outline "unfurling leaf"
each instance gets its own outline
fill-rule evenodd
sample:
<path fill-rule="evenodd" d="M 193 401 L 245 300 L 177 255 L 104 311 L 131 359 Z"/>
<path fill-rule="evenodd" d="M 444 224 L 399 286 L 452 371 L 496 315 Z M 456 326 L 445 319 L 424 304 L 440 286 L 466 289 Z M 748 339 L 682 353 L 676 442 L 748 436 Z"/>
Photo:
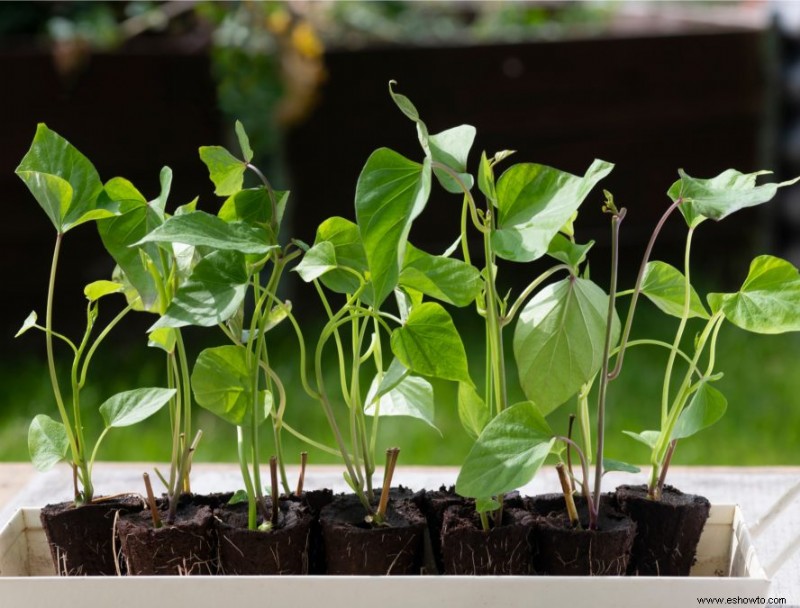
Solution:
<path fill-rule="evenodd" d="M 87 285 L 84 289 L 84 294 L 91 303 L 107 295 L 123 291 L 124 285 L 117 282 L 105 280 L 98 280 Z"/>
<path fill-rule="evenodd" d="M 297 272 L 305 282 L 311 282 L 337 267 L 335 248 L 333 244 L 327 241 L 322 241 L 311 248 L 306 252 L 301 261 L 293 270 Z"/>
<path fill-rule="evenodd" d="M 476 439 L 481 433 L 491 418 L 491 414 L 487 405 L 471 384 L 460 382 L 458 388 L 458 410 L 459 418 L 464 428 L 470 436 Z"/>
<path fill-rule="evenodd" d="M 242 123 L 238 120 L 235 121 L 235 130 L 240 147 L 245 161 L 249 163 L 253 158 L 253 152 L 250 145 L 249 139 Z"/>
<path fill-rule="evenodd" d="M 606 458 L 603 458 L 603 474 L 610 472 L 615 472 L 638 473 L 642 470 L 638 467 L 624 462 Z"/>
<path fill-rule="evenodd" d="M 38 315 L 35 311 L 31 311 L 14 337 L 19 337 L 30 329 L 35 327 L 38 319 Z"/>

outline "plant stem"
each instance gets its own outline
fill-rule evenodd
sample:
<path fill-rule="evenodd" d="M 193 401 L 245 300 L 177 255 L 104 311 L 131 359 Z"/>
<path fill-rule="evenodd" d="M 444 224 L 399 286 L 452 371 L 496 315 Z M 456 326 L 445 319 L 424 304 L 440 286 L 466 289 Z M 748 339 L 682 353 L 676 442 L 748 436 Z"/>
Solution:
<path fill-rule="evenodd" d="M 183 429 L 183 433 L 187 441 L 192 436 L 191 413 L 191 397 L 190 376 L 188 359 L 180 328 L 173 330 L 175 331 L 177 351 L 178 356 L 177 359 L 180 370 L 180 385 L 183 395 L 182 399 L 183 407 L 182 415 Z M 186 463 L 181 466 L 178 472 L 178 482 L 183 492 L 187 493 L 191 492 L 190 478 L 191 466 L 191 458 Z M 180 425 L 181 417 L 176 418 L 176 425 Z"/>
<path fill-rule="evenodd" d="M 157 506 L 149 476 L 147 472 L 143 472 L 143 478 L 146 491 L 147 502 L 150 509 L 153 526 L 155 528 L 161 528 L 162 524 L 159 512 Z"/>
<path fill-rule="evenodd" d="M 626 214 L 626 209 L 622 208 L 612 215 L 611 222 L 612 233 L 611 272 L 608 300 L 608 306 L 600 382 L 598 393 L 597 422 L 597 444 L 596 449 L 594 495 L 593 497 L 595 513 L 599 513 L 602 485 L 605 426 L 605 411 L 608 385 L 610 380 L 608 371 L 609 367 L 613 323 L 615 308 L 618 273 L 619 228 Z"/>
<path fill-rule="evenodd" d="M 59 384 L 55 364 L 52 334 L 52 323 L 55 283 L 61 246 L 63 238 L 63 233 L 57 233 L 52 260 L 48 288 L 46 309 L 45 332 L 46 347 L 49 375 L 58 410 L 66 431 L 72 454 L 73 466 L 74 470 L 79 466 L 83 459 L 82 453 L 83 447 L 77 443 L 73 430 L 73 426 L 67 412 Z M 80 493 L 76 487 L 74 498 L 75 504 L 80 504 L 82 500 Z"/>
<path fill-rule="evenodd" d="M 589 467 L 587 459 L 580 447 L 572 440 L 563 436 L 558 436 L 554 438 L 573 447 L 578 455 L 582 470 L 582 492 L 587 504 L 589 519 L 589 529 L 593 530 L 597 528 L 598 511 L 592 498 L 592 493 L 589 486 Z"/>
<path fill-rule="evenodd" d="M 621 371 L 624 359 L 624 355 L 631 330 L 637 303 L 641 290 L 641 286 L 645 271 L 656 240 L 664 224 L 668 218 L 679 206 L 683 202 L 682 198 L 678 198 L 664 213 L 657 224 L 646 247 L 642 260 L 631 299 L 625 325 L 620 343 L 619 351 L 614 368 L 610 373 L 610 380 L 614 380 L 618 376 Z"/>
<path fill-rule="evenodd" d="M 378 524 L 384 522 L 389 499 L 392 479 L 395 469 L 400 449 L 395 447 L 386 450 L 386 463 L 382 489 L 378 508 L 374 518 Z"/>
<path fill-rule="evenodd" d="M 568 469 L 570 482 L 570 488 L 572 492 L 576 491 L 574 473 L 572 464 L 571 449 L 571 445 L 567 443 L 566 454 L 567 465 Z M 568 433 L 567 437 L 572 441 L 573 428 L 576 417 L 575 414 L 569 414 Z"/>
<path fill-rule="evenodd" d="M 248 530 L 255 530 L 257 527 L 257 499 L 248 467 L 246 443 L 246 438 L 243 427 L 237 425 L 237 451 L 242 478 L 248 498 Z"/>
<path fill-rule="evenodd" d="M 692 238 L 694 233 L 694 229 L 690 227 L 687 234 L 684 256 L 684 299 L 682 312 L 679 325 L 670 352 L 665 371 L 662 387 L 661 412 L 661 426 L 665 424 L 668 416 L 669 396 L 671 382 L 674 364 L 688 319 L 691 299 L 690 266 L 690 255 Z"/>
<path fill-rule="evenodd" d="M 500 414 L 505 409 L 507 401 L 504 355 L 503 346 L 502 327 L 498 313 L 499 299 L 496 290 L 495 257 L 491 242 L 491 235 L 493 230 L 494 220 L 490 209 L 486 213 L 488 230 L 484 234 L 484 247 L 486 271 L 486 299 L 487 323 L 489 327 L 488 333 L 492 365 L 493 383 L 495 391 L 495 398 L 496 414 Z"/>
<path fill-rule="evenodd" d="M 305 474 L 306 470 L 308 453 L 304 451 L 300 453 L 300 470 L 298 480 L 297 487 L 295 495 L 299 497 L 302 496 L 303 492 Z"/>
<path fill-rule="evenodd" d="M 656 495 L 653 497 L 656 501 L 661 499 L 663 489 L 668 469 L 678 441 L 673 439 L 670 444 L 665 457 L 657 484 Z"/>
<path fill-rule="evenodd" d="M 563 464 L 559 462 L 555 466 L 559 479 L 564 497 L 567 512 L 570 522 L 573 527 L 579 525 L 579 518 L 573 496 L 573 491 L 570 480 Z"/>
<path fill-rule="evenodd" d="M 269 460 L 271 481 L 271 521 L 273 529 L 277 527 L 279 515 L 279 496 L 278 473 L 278 465 L 276 456 L 272 456 Z"/>

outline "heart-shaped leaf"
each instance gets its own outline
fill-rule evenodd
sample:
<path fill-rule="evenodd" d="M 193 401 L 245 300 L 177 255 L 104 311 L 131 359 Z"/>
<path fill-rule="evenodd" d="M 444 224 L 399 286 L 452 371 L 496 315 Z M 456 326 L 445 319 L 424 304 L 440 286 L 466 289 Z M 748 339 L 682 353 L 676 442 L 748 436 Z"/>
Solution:
<path fill-rule="evenodd" d="M 532 402 L 523 402 L 505 409 L 488 423 L 469 453 L 457 478 L 456 487 L 458 494 L 468 497 L 485 497 L 496 496 L 516 489 L 528 483 L 536 474 L 543 464 L 555 441 L 552 431 L 537 407 Z"/>
<path fill-rule="evenodd" d="M 242 189 L 244 174 L 247 167 L 245 162 L 235 157 L 223 147 L 217 146 L 204 146 L 199 148 L 199 154 L 201 159 L 206 165 L 209 171 L 210 178 L 215 186 L 215 194 L 222 196 L 230 196 Z"/>
<path fill-rule="evenodd" d="M 356 189 L 356 211 L 357 221 L 373 285 L 373 303 L 379 306 L 397 285 L 400 269 L 404 259 L 406 242 L 412 222 L 421 212 L 427 202 L 431 186 L 431 170 L 430 159 L 426 158 L 423 164 L 416 163 L 387 148 L 381 148 L 371 154 L 359 177 Z"/>
<path fill-rule="evenodd" d="M 379 385 L 376 377 L 373 381 L 367 395 L 366 401 L 365 414 L 369 416 L 403 416 L 415 418 L 424 422 L 439 432 L 434 421 L 434 395 L 432 386 L 426 379 L 416 376 L 407 375 L 390 389 L 378 397 L 377 392 Z"/>
<path fill-rule="evenodd" d="M 468 371 L 466 353 L 460 337 L 450 316 L 441 305 L 431 302 L 426 302 L 412 308 L 404 326 L 398 328 L 393 331 L 390 340 L 392 352 L 407 368 L 422 375 L 472 383 Z"/>
<path fill-rule="evenodd" d="M 589 280 L 578 278 L 567 278 L 542 289 L 529 301 L 520 314 L 514 335 L 513 348 L 519 372 L 520 383 L 526 396 L 537 405 L 545 416 L 573 395 L 596 374 L 602 365 L 608 303 L 608 297 L 601 288 Z M 619 319 L 615 313 L 612 326 L 612 349 L 619 337 Z"/>
<path fill-rule="evenodd" d="M 192 391 L 198 404 L 226 421 L 237 426 L 251 426 L 253 422 L 253 407 L 258 406 L 255 418 L 256 424 L 261 424 L 270 414 L 272 407 L 272 395 L 266 391 L 259 395 L 256 404 L 252 388 L 252 371 L 247 362 L 247 351 L 243 346 L 230 345 L 204 349 L 195 362 L 191 378 Z"/>
<path fill-rule="evenodd" d="M 98 280 L 87 285 L 84 289 L 84 294 L 91 303 L 107 295 L 120 292 L 124 289 L 124 285 L 118 282 L 103 280 Z"/>
<path fill-rule="evenodd" d="M 458 175 L 458 182 L 447 172 L 438 168 L 434 169 L 434 173 L 441 184 L 448 192 L 459 194 L 463 193 L 462 184 L 470 191 L 474 181 L 471 175 L 466 172 L 467 158 L 476 134 L 476 128 L 470 125 L 461 125 L 430 136 L 428 141 L 433 160 L 445 165 Z"/>
<path fill-rule="evenodd" d="M 479 436 L 491 418 L 491 414 L 484 400 L 477 392 L 471 384 L 460 382 L 458 386 L 458 414 L 462 425 L 469 435 L 475 439 Z"/>
<path fill-rule="evenodd" d="M 689 403 L 682 411 L 673 429 L 671 439 L 681 439 L 689 437 L 718 421 L 724 414 L 727 408 L 727 401 L 723 394 L 707 382 L 702 382 L 693 395 Z"/>
<path fill-rule="evenodd" d="M 431 255 L 408 244 L 406 250 L 406 258 L 399 277 L 399 286 L 413 289 L 438 300 L 461 307 L 471 304 L 480 293 L 483 285 L 479 270 L 471 265 L 457 259 Z"/>
<path fill-rule="evenodd" d="M 358 226 L 349 220 L 335 216 L 324 221 L 317 229 L 315 243 L 328 242 L 333 244 L 336 262 L 339 268 L 328 271 L 321 278 L 322 283 L 329 289 L 338 293 L 354 293 L 360 285 L 359 279 L 355 274 L 342 268 L 348 268 L 363 276 L 367 274 L 368 268 L 367 260 Z"/>
<path fill-rule="evenodd" d="M 714 312 L 721 310 L 729 321 L 744 330 L 764 334 L 775 334 L 793 331 L 800 331 L 800 275 L 797 268 L 788 261 L 772 256 L 764 255 L 756 258 L 751 262 L 749 273 L 740 290 L 736 293 L 724 294 L 713 293 L 708 296 L 709 304 Z"/>
<path fill-rule="evenodd" d="M 772 199 L 779 188 L 797 183 L 800 177 L 780 183 L 770 183 L 756 186 L 756 180 L 758 176 L 770 173 L 768 170 L 745 174 L 732 169 L 728 169 L 716 177 L 708 179 L 700 179 L 691 177 L 682 170 L 679 170 L 680 179 L 672 185 L 668 192 L 669 197 L 674 201 L 682 199 L 682 203 L 679 207 L 690 226 L 697 226 L 701 216 L 718 221 L 741 209 L 762 204 Z"/>
<path fill-rule="evenodd" d="M 178 289 L 164 314 L 148 331 L 166 327 L 178 328 L 188 325 L 210 327 L 226 321 L 237 312 L 245 296 L 249 282 L 244 255 L 236 251 L 214 251 L 200 261 L 196 266 L 189 277 Z"/>
<path fill-rule="evenodd" d="M 657 261 L 647 263 L 641 286 L 641 292 L 646 296 L 661 310 L 667 314 L 680 318 L 683 316 L 685 293 L 685 276 L 678 270 L 665 262 Z M 688 314 L 688 318 L 697 317 L 708 320 L 709 315 L 694 288 L 690 286 L 690 296 Z"/>
<path fill-rule="evenodd" d="M 176 389 L 156 388 L 140 388 L 119 393 L 106 400 L 99 409 L 107 428 L 118 428 L 133 425 L 149 417 L 161 409 L 176 393 Z"/>
<path fill-rule="evenodd" d="M 643 431 L 640 433 L 624 430 L 623 433 L 624 434 L 654 450 L 660 434 L 658 431 L 650 430 Z"/>
<path fill-rule="evenodd" d="M 236 251 L 246 254 L 263 254 L 278 247 L 270 243 L 270 239 L 266 229 L 241 222 L 228 223 L 217 217 L 201 211 L 194 211 L 170 218 L 163 224 L 146 234 L 136 245 L 149 242 L 172 243 L 176 242 L 197 247 L 203 246 L 221 250 Z"/>
<path fill-rule="evenodd" d="M 39 123 L 32 144 L 16 170 L 17 175 L 23 180 L 58 232 L 63 233 L 82 223 L 114 215 L 118 210 L 113 206 L 98 205 L 98 197 L 102 189 L 102 184 L 96 170 L 90 161 L 65 139 L 50 129 L 45 124 Z"/>
<path fill-rule="evenodd" d="M 302 260 L 294 269 L 301 277 L 306 282 L 311 282 L 337 267 L 335 248 L 333 244 L 327 241 L 322 241 L 311 248 L 305 253 Z"/>
<path fill-rule="evenodd" d="M 46 471 L 65 458 L 69 447 L 69 442 L 66 430 L 63 424 L 54 420 L 46 415 L 40 414 L 35 417 L 31 423 L 28 433 L 28 447 L 32 463 L 37 470 Z"/>
<path fill-rule="evenodd" d="M 520 262 L 530 262 L 547 253 L 551 241 L 567 222 L 595 185 L 613 170 L 613 165 L 602 160 L 595 160 L 582 178 L 544 165 L 525 163 L 514 165 L 504 172 L 497 183 L 496 190 L 498 205 L 497 229 L 492 236 L 492 242 L 497 255 L 504 259 Z"/>

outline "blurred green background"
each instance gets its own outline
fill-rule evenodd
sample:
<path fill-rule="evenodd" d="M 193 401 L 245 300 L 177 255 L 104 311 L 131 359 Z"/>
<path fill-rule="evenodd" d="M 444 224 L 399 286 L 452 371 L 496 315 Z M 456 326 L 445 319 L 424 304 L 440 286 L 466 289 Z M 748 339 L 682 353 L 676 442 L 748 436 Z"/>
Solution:
<path fill-rule="evenodd" d="M 638 12 L 619 2 L 323 2 L 301 3 L 265 2 L 7 2 L 0 4 L 0 65 L 12 84 L 0 104 L 6 142 L 0 155 L 0 184 L 10 202 L 0 238 L 0 269 L 7 278 L 2 305 L 0 461 L 27 459 L 26 429 L 33 414 L 54 411 L 40 334 L 12 338 L 28 311 L 43 308 L 52 237 L 48 222 L 13 173 L 39 121 L 45 120 L 95 161 L 103 179 L 122 174 L 154 195 L 160 166 L 168 163 L 176 172 L 173 206 L 200 195 L 202 208 L 217 204 L 196 153 L 198 145 L 230 143 L 233 119 L 244 121 L 262 165 L 277 186 L 295 192 L 292 234 L 311 241 L 318 221 L 334 212 L 351 218 L 354 182 L 369 151 L 381 145 L 413 150 L 414 131 L 392 106 L 384 87 L 395 77 L 436 130 L 469 121 L 478 128 L 477 150 L 518 149 L 518 157 L 581 173 L 594 156 L 618 163 L 608 185 L 630 213 L 623 234 L 622 288 L 629 287 L 648 234 L 667 202 L 664 194 L 680 165 L 697 176 L 710 176 L 732 165 L 745 172 L 773 166 L 779 174 L 792 170 L 780 154 L 781 120 L 787 109 L 773 79 L 781 60 L 780 45 L 764 14 L 753 15 L 749 3 L 667 3 Z M 716 426 L 678 445 L 674 463 L 736 465 L 800 464 L 800 335 L 753 336 L 727 325 L 720 336 L 718 368 L 726 373 L 717 386 L 729 399 L 728 413 Z M 747 211 L 723 225 L 703 226 L 696 247 L 701 291 L 735 290 L 746 274 L 748 258 L 757 253 L 788 254 L 794 241 L 781 214 L 793 201 L 777 201 L 772 209 Z M 666 351 L 637 347 L 629 353 L 622 376 L 611 385 L 607 455 L 639 464 L 647 460 L 647 450 L 620 432 L 653 428 L 656 422 Z M 471 445 L 457 418 L 454 385 L 435 383 L 438 433 L 418 421 L 395 418 L 383 421 L 378 446 L 400 445 L 402 464 L 457 465 Z M 142 343 L 145 322 L 103 346 L 82 401 L 90 415 L 108 395 L 136 386 L 163 384 L 162 357 Z M 89 229 L 68 242 L 55 325 L 71 335 L 82 321 L 82 284 L 109 275 L 109 263 L 99 258 L 99 240 Z M 287 326 L 270 333 L 276 368 L 289 390 L 288 423 L 323 443 L 333 443 L 320 408 L 300 390 L 294 338 Z M 105 460 L 165 461 L 169 458 L 168 418 L 165 411 L 138 427 L 113 431 L 98 456 Z M 196 457 L 200 461 L 234 461 L 237 453 L 233 428 L 196 409 L 197 424 L 206 434 Z M 597 239 L 591 274 L 603 284 L 608 255 L 607 225 L 598 210 L 603 196 L 595 192 L 578 224 L 582 240 Z M 482 378 L 482 328 L 471 310 L 453 313 L 466 342 L 473 377 Z M 314 292 L 292 282 L 286 289 L 311 341 L 322 325 Z M 676 325 L 643 302 L 632 334 L 671 341 Z M 453 232 L 436 212 L 411 237 L 432 250 L 448 245 Z M 655 256 L 675 263 L 680 251 L 681 221 L 670 223 Z M 220 334 L 189 330 L 190 350 L 225 342 Z M 534 271 L 512 266 L 500 269 L 508 288 L 517 288 Z M 552 415 L 553 428 L 566 430 L 571 401 Z M 84 416 L 89 437 L 98 436 L 100 414 Z M 520 396 L 509 351 L 511 402 Z M 286 454 L 309 449 L 286 434 Z M 331 462 L 331 457 L 311 448 L 311 463 Z M 336 381 L 335 361 L 330 360 L 330 382 Z"/>

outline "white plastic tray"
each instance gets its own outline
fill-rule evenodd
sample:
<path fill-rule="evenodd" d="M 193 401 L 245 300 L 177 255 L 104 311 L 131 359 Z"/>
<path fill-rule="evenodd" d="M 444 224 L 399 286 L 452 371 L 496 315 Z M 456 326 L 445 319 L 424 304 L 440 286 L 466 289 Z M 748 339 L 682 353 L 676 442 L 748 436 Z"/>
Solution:
<path fill-rule="evenodd" d="M 732 505 L 713 505 L 698 548 L 698 557 L 690 577 L 455 577 L 447 576 L 373 577 L 311 576 L 303 577 L 76 577 L 62 578 L 55 576 L 48 547 L 39 520 L 38 509 L 26 508 L 18 510 L 0 533 L 0 597 L 4 606 L 74 605 L 128 608 L 155 608 L 191 605 L 197 608 L 241 605 L 254 601 L 290 605 L 294 607 L 403 608 L 410 606 L 457 606 L 465 608 L 502 606 L 506 608 L 563 605 L 592 608 L 644 605 L 653 608 L 697 605 L 699 597 L 766 597 L 770 582 L 759 563 L 739 508 Z"/>

